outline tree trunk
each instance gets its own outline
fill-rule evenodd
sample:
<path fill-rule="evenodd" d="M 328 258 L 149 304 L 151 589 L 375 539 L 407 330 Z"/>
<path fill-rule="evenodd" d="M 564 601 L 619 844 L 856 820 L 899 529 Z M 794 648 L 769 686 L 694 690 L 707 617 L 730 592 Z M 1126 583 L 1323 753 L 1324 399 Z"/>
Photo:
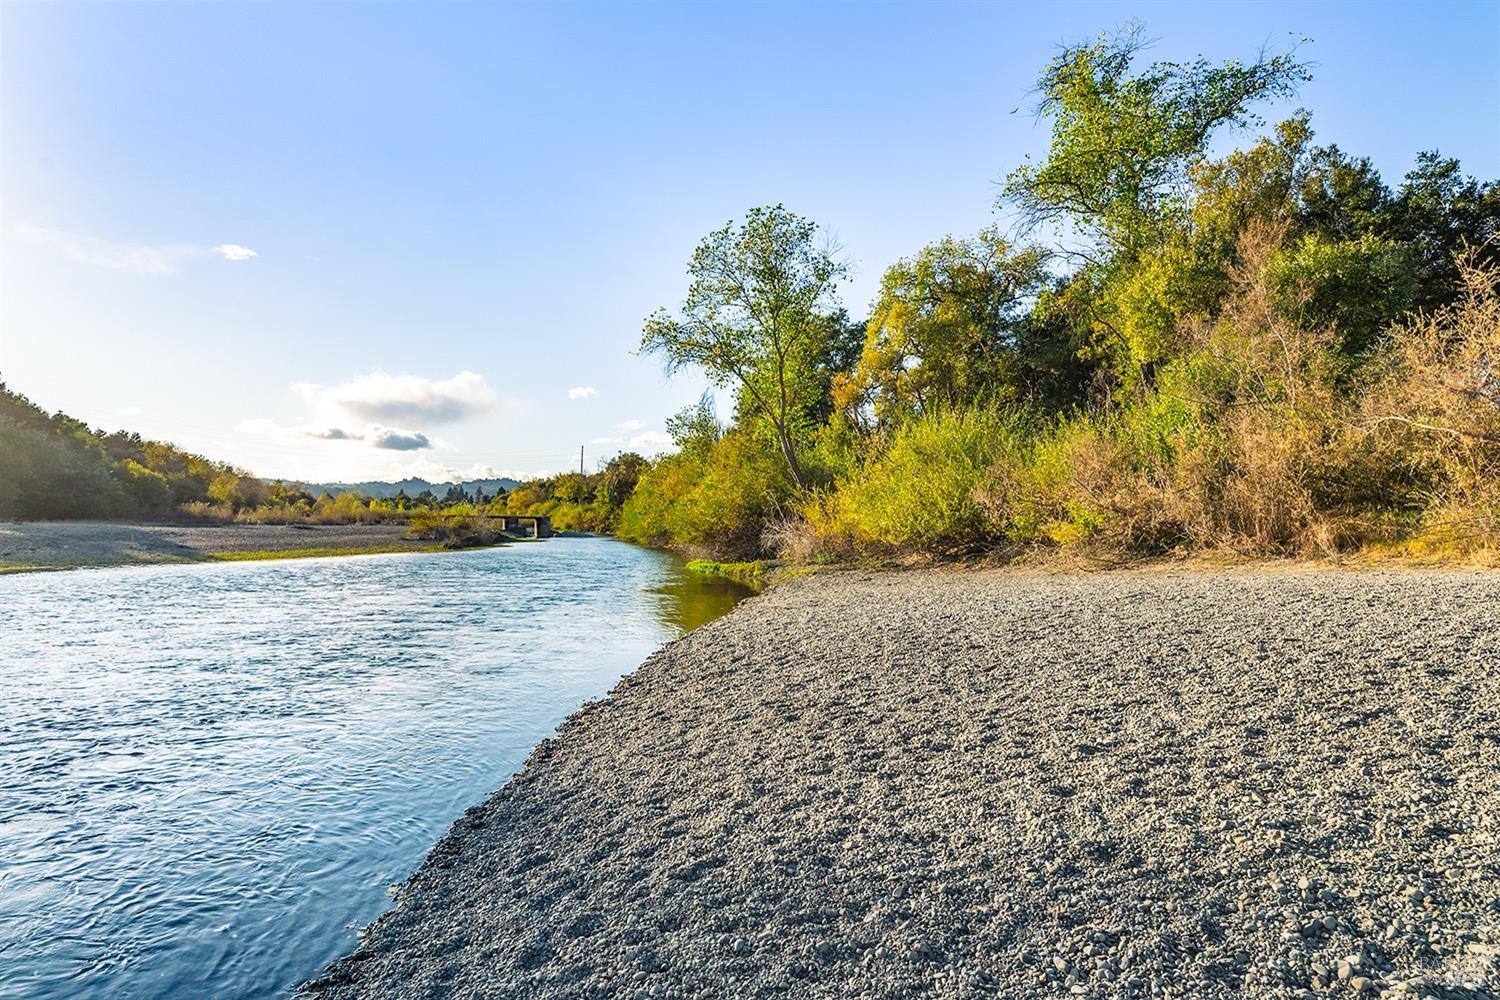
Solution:
<path fill-rule="evenodd" d="M 796 455 L 795 447 L 789 434 L 784 428 L 777 427 L 778 437 L 782 453 L 787 463 L 788 468 L 796 486 L 801 489 L 806 486 L 805 478 Z"/>

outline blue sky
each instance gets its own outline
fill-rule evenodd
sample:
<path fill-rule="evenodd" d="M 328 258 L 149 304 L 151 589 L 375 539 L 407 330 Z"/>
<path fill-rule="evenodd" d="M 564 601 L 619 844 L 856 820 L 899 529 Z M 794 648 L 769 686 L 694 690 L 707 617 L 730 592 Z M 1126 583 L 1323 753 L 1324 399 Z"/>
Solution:
<path fill-rule="evenodd" d="M 1311 109 L 1318 139 L 1369 157 L 1395 183 L 1420 149 L 1440 148 L 1481 178 L 1500 177 L 1500 3 L 1421 4 L 405 4 L 0 4 L 0 373 L 13 389 L 99 425 L 137 430 L 271 475 L 316 480 L 566 469 L 584 444 L 590 465 L 622 447 L 658 450 L 665 417 L 697 396 L 705 383 L 686 374 L 667 382 L 654 361 L 633 355 L 643 317 L 681 300 L 686 262 L 698 238 L 753 205 L 778 202 L 821 223 L 844 246 L 856 269 L 842 296 L 853 315 L 864 315 L 885 265 L 948 233 L 968 234 L 995 220 L 996 182 L 1025 155 L 1043 152 L 1047 133 L 1030 117 L 1028 91 L 1055 47 L 1140 18 L 1158 40 L 1151 58 L 1241 58 L 1303 38 L 1316 75 L 1293 102 L 1266 110 L 1271 121 L 1299 105 Z"/>

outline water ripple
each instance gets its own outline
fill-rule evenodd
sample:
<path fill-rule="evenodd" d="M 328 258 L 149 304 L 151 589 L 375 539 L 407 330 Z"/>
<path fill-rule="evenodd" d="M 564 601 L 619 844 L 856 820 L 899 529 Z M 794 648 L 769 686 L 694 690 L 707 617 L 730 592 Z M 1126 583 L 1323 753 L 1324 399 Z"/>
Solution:
<path fill-rule="evenodd" d="M 353 944 L 353 932 L 387 906 L 386 886 L 405 877 L 457 814 L 503 783 L 535 744 L 581 701 L 601 694 L 663 641 L 726 611 L 744 592 L 689 577 L 667 556 L 600 539 L 555 539 L 545 543 L 458 554 L 351 557 L 276 563 L 153 567 L 0 578 L 0 941 L 0 997 L 277 997 Z"/>

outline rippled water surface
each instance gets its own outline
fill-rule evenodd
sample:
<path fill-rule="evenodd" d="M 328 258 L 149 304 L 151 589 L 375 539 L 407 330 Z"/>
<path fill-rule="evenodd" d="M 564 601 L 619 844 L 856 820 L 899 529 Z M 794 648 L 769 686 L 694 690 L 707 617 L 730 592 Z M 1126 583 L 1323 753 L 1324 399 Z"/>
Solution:
<path fill-rule="evenodd" d="M 531 747 L 585 699 L 601 695 L 660 644 L 728 610 L 744 591 L 685 574 L 671 557 L 604 539 L 556 539 L 474 552 L 99 570 L 0 578 L 0 997 L 279 997 L 353 945 L 354 931 L 386 907 L 386 886 L 404 879 L 463 809 L 482 800 L 522 764 Z"/>

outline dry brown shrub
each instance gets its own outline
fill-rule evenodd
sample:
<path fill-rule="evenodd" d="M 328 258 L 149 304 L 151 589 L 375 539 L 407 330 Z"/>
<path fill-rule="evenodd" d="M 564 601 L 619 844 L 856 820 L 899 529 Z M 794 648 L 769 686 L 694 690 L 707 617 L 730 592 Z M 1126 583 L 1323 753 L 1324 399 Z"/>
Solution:
<path fill-rule="evenodd" d="M 1201 421 L 1194 442 L 1183 448 L 1172 472 L 1187 533 L 1194 549 L 1224 549 L 1243 554 L 1321 554 L 1347 544 L 1336 513 L 1325 504 L 1320 486 L 1330 469 L 1329 444 L 1336 435 L 1342 403 L 1336 390 L 1335 329 L 1310 329 L 1296 320 L 1267 282 L 1267 265 L 1286 239 L 1285 225 L 1259 221 L 1248 226 L 1239 240 L 1236 265 L 1230 269 L 1230 292 L 1218 314 L 1188 325 L 1187 340 L 1190 345 L 1182 383 L 1162 390 L 1180 392 L 1197 405 Z"/>
<path fill-rule="evenodd" d="M 1468 548 L 1500 544 L 1500 292 L 1500 271 L 1482 265 L 1473 250 L 1459 263 L 1466 291 L 1457 304 L 1397 326 L 1358 407 L 1351 427 L 1361 442 L 1373 451 L 1397 455 L 1425 504 L 1421 535 L 1422 541 Z"/>

